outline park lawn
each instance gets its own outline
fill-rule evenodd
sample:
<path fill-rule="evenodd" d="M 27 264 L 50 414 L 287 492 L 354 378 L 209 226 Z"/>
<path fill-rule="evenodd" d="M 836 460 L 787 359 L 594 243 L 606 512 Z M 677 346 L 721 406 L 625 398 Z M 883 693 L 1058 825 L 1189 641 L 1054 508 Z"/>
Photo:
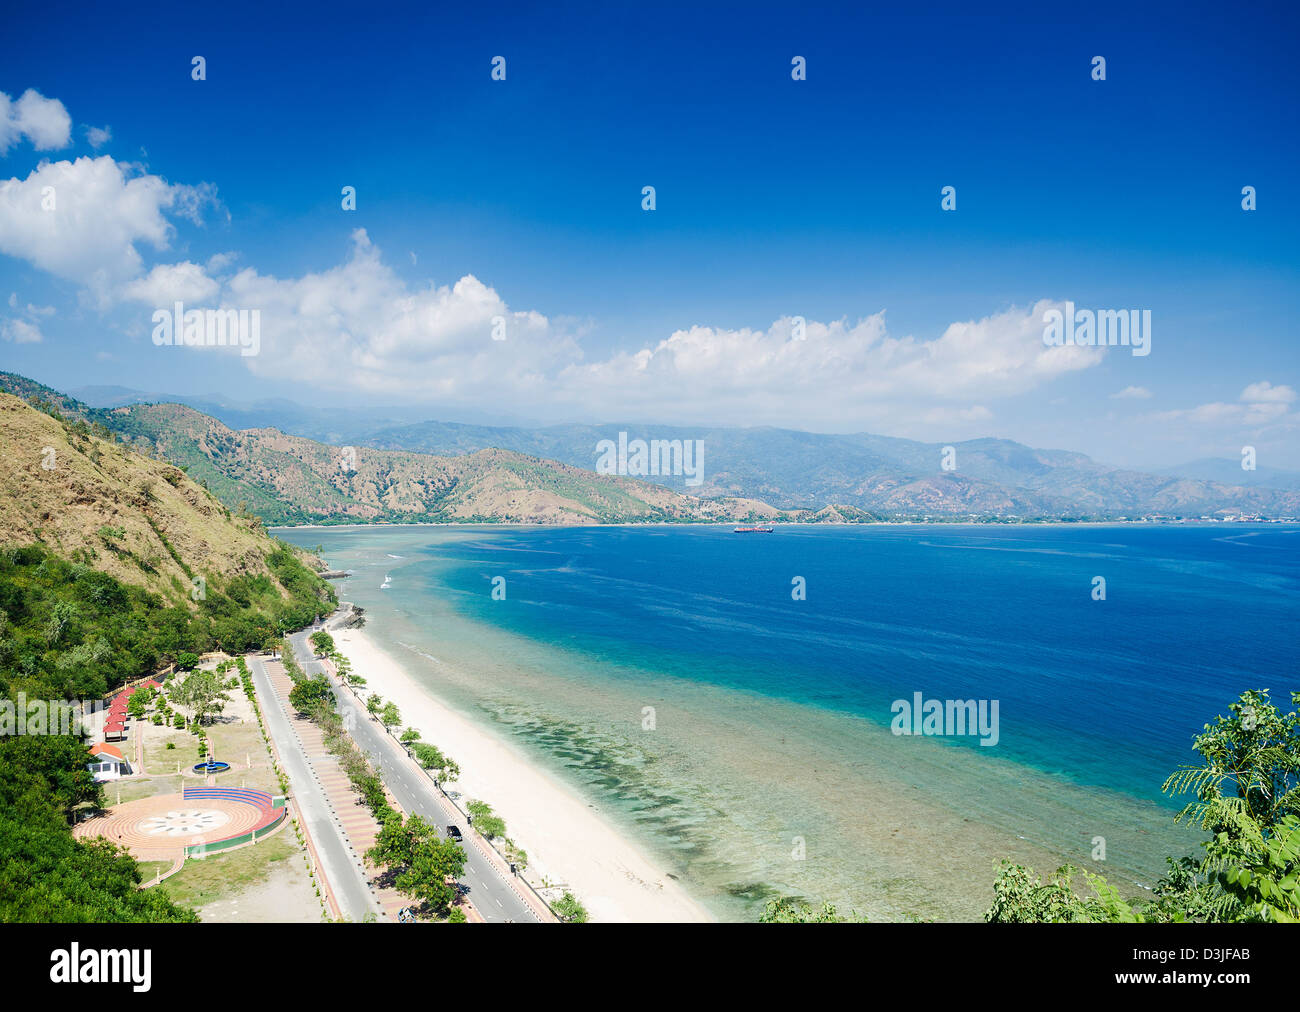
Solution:
<path fill-rule="evenodd" d="M 120 781 L 110 782 L 104 785 L 104 802 L 107 807 L 160 795 L 181 793 L 181 778 L 173 773 L 169 776 L 150 776 L 143 778 L 127 778 Z"/>
<path fill-rule="evenodd" d="M 303 861 L 302 851 L 296 844 L 290 826 L 275 835 L 253 845 L 204 858 L 187 860 L 181 871 L 154 888 L 164 889 L 176 904 L 197 908 L 232 897 L 268 879 L 274 870 L 289 860 Z"/>
<path fill-rule="evenodd" d="M 137 867 L 140 871 L 142 883 L 149 883 L 159 874 L 166 871 L 171 868 L 173 861 L 137 861 Z"/>
<path fill-rule="evenodd" d="M 260 729 L 255 722 L 225 723 L 215 722 L 205 728 L 213 758 L 242 766 L 250 759 L 258 766 L 267 761 L 265 742 Z"/>
<path fill-rule="evenodd" d="M 191 732 L 181 729 L 150 726 L 146 732 L 145 747 L 145 771 L 150 774 L 175 774 L 178 762 L 182 769 L 188 769 L 199 761 L 198 750 L 198 740 Z M 172 749 L 166 748 L 166 743 L 172 743 L 176 746 Z"/>

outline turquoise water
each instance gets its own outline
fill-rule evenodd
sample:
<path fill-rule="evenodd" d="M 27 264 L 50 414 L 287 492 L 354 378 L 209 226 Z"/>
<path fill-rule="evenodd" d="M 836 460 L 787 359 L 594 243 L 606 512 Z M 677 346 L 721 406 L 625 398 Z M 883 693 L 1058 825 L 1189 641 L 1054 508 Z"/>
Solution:
<path fill-rule="evenodd" d="M 368 629 L 441 698 L 520 744 L 661 857 L 669 871 L 721 917 L 751 918 L 770 894 L 795 893 L 883 917 L 975 918 L 987 904 L 994 862 L 1004 855 L 1049 869 L 1066 861 L 1101 871 L 1133 891 L 1159 877 L 1164 855 L 1192 852 L 1197 837 L 1171 822 L 1179 803 L 1159 793 L 1165 776 L 1191 758 L 1191 736 L 1246 688 L 1269 687 L 1280 702 L 1297 686 L 1300 546 L 1294 526 L 1210 527 L 808 527 L 744 536 L 719 527 L 553 528 L 334 528 L 279 531 L 356 574 L 339 591 L 372 614 Z M 894 701 L 924 698 L 998 701 L 998 743 L 982 747 L 977 736 L 896 736 L 889 731 Z M 1097 576 L 1105 578 L 1106 600 L 1092 599 Z M 803 577 L 807 599 L 792 597 L 794 578 Z M 496 577 L 504 578 L 504 601 L 491 596 Z M 1106 860 L 1093 860 L 1104 837 Z"/>

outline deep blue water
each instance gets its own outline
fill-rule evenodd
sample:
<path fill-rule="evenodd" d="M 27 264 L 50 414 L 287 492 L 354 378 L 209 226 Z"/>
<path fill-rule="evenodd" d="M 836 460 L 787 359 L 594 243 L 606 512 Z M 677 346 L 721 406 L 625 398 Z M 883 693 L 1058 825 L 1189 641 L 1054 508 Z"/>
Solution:
<path fill-rule="evenodd" d="M 1276 526 L 1207 527 L 784 527 L 769 535 L 739 535 L 717 527 L 479 529 L 469 539 L 416 548 L 440 560 L 435 591 L 466 617 L 581 654 L 859 715 L 888 726 L 893 700 L 913 697 L 999 700 L 999 755 L 1069 779 L 1154 800 L 1166 775 L 1191 757 L 1192 736 L 1247 688 L 1269 688 L 1280 704 L 1300 685 L 1300 530 Z M 345 532 L 300 531 L 291 536 L 300 544 L 343 544 L 354 539 Z M 491 579 L 506 577 L 506 602 L 491 600 Z M 806 578 L 807 600 L 791 599 L 794 576 Z M 1093 577 L 1106 579 L 1106 601 L 1092 600 Z M 957 747 L 978 747 L 974 737 L 949 739 Z"/>

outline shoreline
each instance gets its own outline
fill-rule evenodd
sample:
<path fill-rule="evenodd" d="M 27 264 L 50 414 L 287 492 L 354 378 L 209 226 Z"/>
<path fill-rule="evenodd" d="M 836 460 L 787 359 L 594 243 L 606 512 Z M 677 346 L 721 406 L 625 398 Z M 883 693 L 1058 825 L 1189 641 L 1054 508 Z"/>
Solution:
<path fill-rule="evenodd" d="M 1149 521 L 1117 520 L 1066 521 L 1054 520 L 1032 521 L 987 521 L 971 520 L 847 522 L 761 521 L 779 528 L 789 527 L 812 528 L 937 527 L 1037 528 L 1058 527 L 1082 528 L 1121 527 L 1171 528 L 1184 527 L 1298 527 L 1300 521 L 1288 519 L 1270 520 L 1198 520 Z M 736 521 L 592 523 L 572 523 L 556 524 L 483 521 L 469 522 L 447 521 L 386 521 L 352 522 L 332 524 L 278 524 L 265 528 L 269 532 L 296 530 L 322 530 L 392 528 L 487 528 L 540 530 L 544 529 L 641 528 L 659 527 L 679 529 L 684 528 L 730 527 L 750 521 Z"/>
<path fill-rule="evenodd" d="M 461 778 L 448 784 L 467 798 L 485 800 L 505 820 L 510 837 L 529 855 L 529 871 L 570 888 L 587 909 L 593 922 L 710 922 L 716 919 L 636 845 L 617 830 L 577 793 L 531 763 L 519 751 L 447 705 L 419 681 L 399 661 L 359 628 L 331 630 L 338 651 L 348 658 L 354 671 L 366 679 L 367 688 L 398 705 L 405 725 L 418 728 L 426 740 L 454 759 L 461 768 Z"/>

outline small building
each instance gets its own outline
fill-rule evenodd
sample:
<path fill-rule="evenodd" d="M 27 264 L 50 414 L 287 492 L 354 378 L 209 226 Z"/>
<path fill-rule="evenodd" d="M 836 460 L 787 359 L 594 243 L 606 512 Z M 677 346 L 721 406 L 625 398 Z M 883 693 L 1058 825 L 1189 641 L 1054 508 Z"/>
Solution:
<path fill-rule="evenodd" d="M 89 748 L 91 760 L 87 765 L 87 770 L 91 772 L 95 781 L 100 782 L 115 780 L 132 775 L 133 771 L 123 754 L 117 747 L 106 743 L 97 743 Z"/>

